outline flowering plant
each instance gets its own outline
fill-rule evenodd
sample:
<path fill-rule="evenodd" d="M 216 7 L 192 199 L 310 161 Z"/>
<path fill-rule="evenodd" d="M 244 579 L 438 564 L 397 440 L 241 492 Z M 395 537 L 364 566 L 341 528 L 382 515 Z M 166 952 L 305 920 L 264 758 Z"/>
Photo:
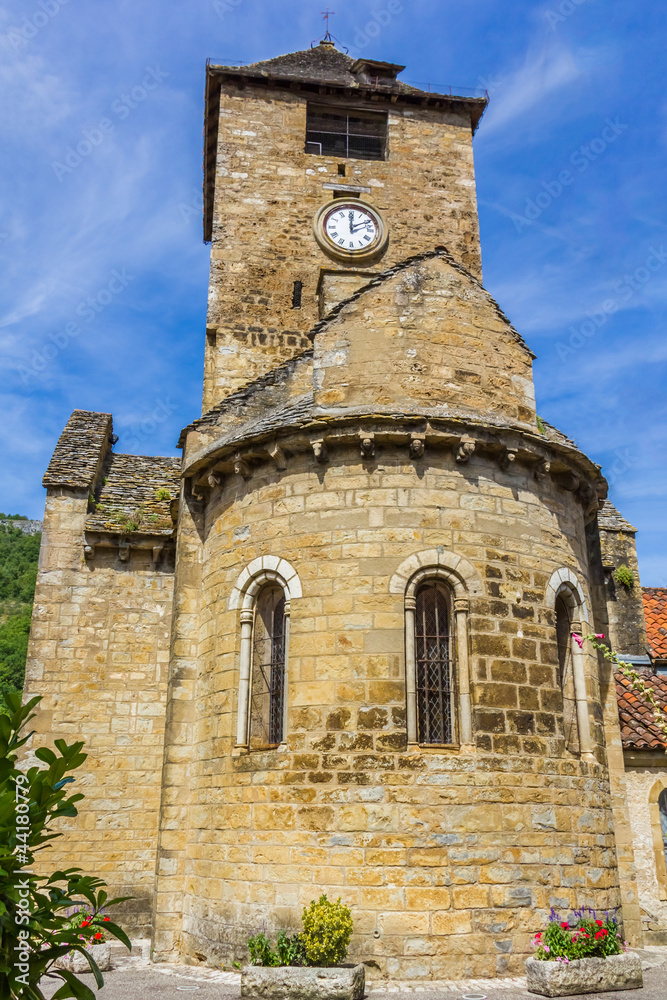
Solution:
<path fill-rule="evenodd" d="M 596 911 L 587 907 L 573 912 L 568 919 L 562 919 L 552 907 L 546 930 L 535 934 L 532 943 L 536 950 L 535 957 L 540 960 L 568 963 L 573 960 L 591 957 L 606 957 L 627 951 L 627 944 L 622 939 L 615 914 L 605 911 L 603 920 L 597 916 Z"/>
<path fill-rule="evenodd" d="M 110 922 L 110 917 L 101 912 L 91 913 L 84 909 L 82 910 L 75 910 L 70 919 L 68 925 L 73 931 L 78 932 L 78 936 L 85 947 L 95 944 L 100 944 L 108 940 L 105 924 Z"/>
<path fill-rule="evenodd" d="M 573 632 L 572 637 L 581 649 L 584 641 L 588 641 L 597 650 L 603 652 L 604 658 L 612 662 L 619 671 L 631 682 L 632 690 L 637 691 L 651 704 L 654 724 L 661 732 L 667 738 L 667 716 L 656 700 L 654 689 L 648 685 L 641 677 L 639 673 L 629 662 L 621 660 L 616 652 L 612 651 L 609 646 L 601 641 L 605 638 L 605 634 L 593 634 L 581 635 Z"/>

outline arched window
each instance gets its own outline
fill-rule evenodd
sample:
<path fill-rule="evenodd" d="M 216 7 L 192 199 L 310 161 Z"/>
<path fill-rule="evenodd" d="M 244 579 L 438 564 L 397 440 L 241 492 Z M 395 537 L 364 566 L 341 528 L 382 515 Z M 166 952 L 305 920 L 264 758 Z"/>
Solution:
<path fill-rule="evenodd" d="M 285 741 L 289 682 L 289 627 L 291 602 L 302 597 L 301 583 L 297 572 L 289 562 L 277 556 L 266 555 L 255 558 L 242 570 L 230 594 L 228 605 L 230 610 L 240 610 L 239 686 L 236 731 L 236 746 L 239 750 L 264 749 L 280 745 Z"/>
<path fill-rule="evenodd" d="M 563 567 L 553 573 L 547 585 L 545 594 L 546 604 L 554 611 L 560 681 L 563 698 L 564 732 L 567 749 L 581 754 L 582 759 L 594 761 L 588 705 L 586 681 L 588 657 L 588 650 L 584 648 L 573 638 L 573 634 L 580 636 L 589 631 L 587 606 L 582 589 L 575 575 L 570 569 Z"/>
<path fill-rule="evenodd" d="M 257 597 L 254 619 L 250 689 L 249 730 L 249 749 L 274 746 L 282 742 L 284 726 L 285 625 L 285 596 L 281 586 L 270 585 L 263 588 Z"/>
<path fill-rule="evenodd" d="M 667 865 L 667 789 L 663 789 L 660 794 L 658 800 L 662 841 L 663 855 Z"/>
<path fill-rule="evenodd" d="M 424 744 L 452 744 L 455 739 L 455 704 L 454 677 L 452 657 L 451 596 L 447 587 L 437 580 L 427 580 L 418 587 L 415 597 L 415 618 L 414 625 L 417 725 L 418 742 Z"/>
<path fill-rule="evenodd" d="M 664 780 L 658 779 L 649 792 L 649 814 L 650 820 L 658 898 L 663 901 L 667 899 L 667 790 L 664 786 Z"/>
<path fill-rule="evenodd" d="M 579 739 L 573 669 L 572 641 L 571 637 L 573 614 L 573 607 L 566 599 L 565 594 L 561 591 L 556 597 L 555 604 L 557 645 L 558 645 L 559 679 L 563 700 L 564 737 L 567 749 L 575 753 L 579 753 Z"/>

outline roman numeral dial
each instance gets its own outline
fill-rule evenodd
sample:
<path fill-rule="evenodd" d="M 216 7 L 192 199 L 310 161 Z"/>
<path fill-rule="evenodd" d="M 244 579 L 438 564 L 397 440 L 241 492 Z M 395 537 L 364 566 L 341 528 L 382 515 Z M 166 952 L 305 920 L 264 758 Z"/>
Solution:
<path fill-rule="evenodd" d="M 318 214 L 315 224 L 315 234 L 321 246 L 336 256 L 355 259 L 375 254 L 386 241 L 384 224 L 378 213 L 363 202 L 355 201 L 345 201 L 341 199 L 327 205 Z"/>

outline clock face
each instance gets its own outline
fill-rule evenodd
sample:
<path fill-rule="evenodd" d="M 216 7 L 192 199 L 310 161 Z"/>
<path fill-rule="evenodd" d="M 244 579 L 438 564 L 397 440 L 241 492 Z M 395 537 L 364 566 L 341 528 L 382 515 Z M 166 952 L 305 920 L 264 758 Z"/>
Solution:
<path fill-rule="evenodd" d="M 359 204 L 339 202 L 326 213 L 322 220 L 322 234 L 327 245 L 338 253 L 354 255 L 368 252 L 376 248 L 381 236 L 381 226 L 379 218 L 370 208 Z"/>

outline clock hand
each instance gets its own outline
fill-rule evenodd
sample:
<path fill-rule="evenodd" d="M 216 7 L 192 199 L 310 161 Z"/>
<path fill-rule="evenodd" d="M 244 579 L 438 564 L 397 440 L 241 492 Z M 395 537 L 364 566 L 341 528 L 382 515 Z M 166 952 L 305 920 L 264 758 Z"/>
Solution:
<path fill-rule="evenodd" d="M 354 211 L 349 211 L 348 214 L 349 226 L 350 233 L 351 235 L 354 231 L 353 227 L 354 215 Z"/>

